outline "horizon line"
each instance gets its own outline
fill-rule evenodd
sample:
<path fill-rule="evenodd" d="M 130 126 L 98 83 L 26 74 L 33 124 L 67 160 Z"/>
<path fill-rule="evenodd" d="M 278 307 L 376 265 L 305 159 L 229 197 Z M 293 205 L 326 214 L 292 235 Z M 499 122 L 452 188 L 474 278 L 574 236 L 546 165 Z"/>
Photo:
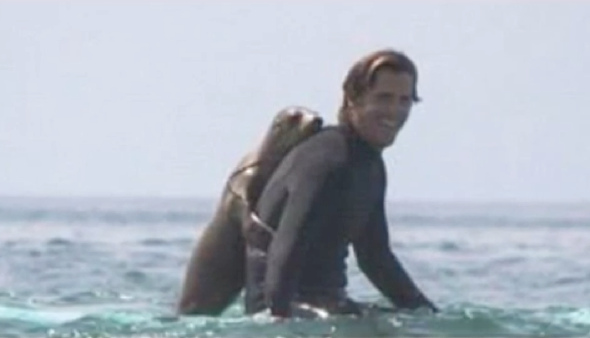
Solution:
<path fill-rule="evenodd" d="M 119 194 L 106 195 L 100 194 L 49 194 L 45 195 L 35 194 L 0 194 L 0 200 L 15 200 L 19 199 L 24 200 L 95 200 L 129 201 L 134 200 L 139 201 L 144 200 L 192 201 L 204 201 L 213 203 L 217 203 L 222 194 L 214 195 L 169 195 L 155 194 L 151 195 Z M 578 199 L 513 199 L 485 198 L 456 199 L 434 198 L 430 199 L 422 198 L 386 198 L 386 204 L 408 204 L 448 205 L 452 204 L 459 205 L 590 205 L 590 200 Z"/>

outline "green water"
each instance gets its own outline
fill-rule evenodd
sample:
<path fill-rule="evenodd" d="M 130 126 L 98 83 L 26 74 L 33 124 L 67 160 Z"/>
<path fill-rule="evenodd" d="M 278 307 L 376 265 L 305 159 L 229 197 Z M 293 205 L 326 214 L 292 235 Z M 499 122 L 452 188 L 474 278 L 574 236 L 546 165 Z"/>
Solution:
<path fill-rule="evenodd" d="M 202 223 L 208 219 L 210 206 L 178 201 L 122 202 L 117 201 L 87 202 L 71 201 L 58 203 L 2 200 L 0 208 L 0 337 L 378 337 L 409 336 L 464 337 L 569 337 L 590 335 L 590 215 L 586 206 L 542 208 L 502 207 L 481 206 L 477 209 L 451 205 L 443 207 L 416 205 L 399 208 L 390 215 L 392 246 L 422 289 L 435 301 L 442 311 L 437 315 L 417 312 L 373 314 L 361 319 L 339 317 L 326 320 L 295 320 L 275 324 L 268 316 L 248 317 L 242 314 L 241 301 L 236 302 L 221 318 L 174 318 L 173 311 L 189 251 Z M 367 281 L 350 259 L 350 292 L 355 299 L 388 304 Z"/>

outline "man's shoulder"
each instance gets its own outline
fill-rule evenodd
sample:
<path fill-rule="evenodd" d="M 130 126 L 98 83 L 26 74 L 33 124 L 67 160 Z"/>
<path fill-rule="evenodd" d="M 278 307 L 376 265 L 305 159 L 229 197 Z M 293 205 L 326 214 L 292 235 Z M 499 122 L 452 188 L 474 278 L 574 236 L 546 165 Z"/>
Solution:
<path fill-rule="evenodd" d="M 322 149 L 334 151 L 345 151 L 347 144 L 346 136 L 344 132 L 340 127 L 336 126 L 326 126 L 321 130 L 307 139 L 307 140 L 302 143 L 300 148 L 306 148 L 306 150 L 317 150 Z"/>
<path fill-rule="evenodd" d="M 342 164 L 346 159 L 348 155 L 347 139 L 345 133 L 337 127 L 327 126 L 304 141 L 294 148 L 289 157 L 299 160 L 304 160 L 305 162 L 330 164 L 335 165 Z"/>

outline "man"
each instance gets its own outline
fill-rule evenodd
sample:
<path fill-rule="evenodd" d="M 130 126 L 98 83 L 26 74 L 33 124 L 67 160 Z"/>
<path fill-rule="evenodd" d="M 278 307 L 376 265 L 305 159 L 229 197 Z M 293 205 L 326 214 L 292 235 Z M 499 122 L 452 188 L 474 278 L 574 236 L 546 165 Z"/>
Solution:
<path fill-rule="evenodd" d="M 338 117 L 339 123 L 320 132 L 291 151 L 276 170 L 263 191 L 247 228 L 247 273 L 245 307 L 247 314 L 269 309 L 272 316 L 292 317 L 297 304 L 307 304 L 334 314 L 360 314 L 359 306 L 346 295 L 346 260 L 349 244 L 353 247 L 360 269 L 378 290 L 397 307 L 413 309 L 421 307 L 437 310 L 413 282 L 389 247 L 389 238 L 385 210 L 386 172 L 382 154 L 385 149 L 392 145 L 407 119 L 414 102 L 420 101 L 417 94 L 417 71 L 413 62 L 402 53 L 392 50 L 380 50 L 364 57 L 351 68 L 344 82 L 344 99 Z"/>

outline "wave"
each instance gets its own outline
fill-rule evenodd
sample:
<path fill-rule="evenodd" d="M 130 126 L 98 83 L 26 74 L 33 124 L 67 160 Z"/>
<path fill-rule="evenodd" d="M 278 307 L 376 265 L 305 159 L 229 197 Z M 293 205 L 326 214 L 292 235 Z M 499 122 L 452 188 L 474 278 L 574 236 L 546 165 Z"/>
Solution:
<path fill-rule="evenodd" d="M 212 216 L 217 201 L 210 199 L 72 199 L 68 200 L 62 199 L 0 198 L 0 222 L 56 222 L 68 224 L 89 223 L 115 224 L 117 225 L 133 223 L 154 224 L 201 224 Z M 519 226 L 574 227 L 590 225 L 590 205 L 508 205 L 482 204 L 478 205 L 462 203 L 432 204 L 423 203 L 403 204 L 391 203 L 388 209 L 388 218 L 392 224 L 413 225 L 476 226 Z"/>
<path fill-rule="evenodd" d="M 0 306 L 0 322 L 4 332 L 10 324 L 14 331 L 29 334 L 49 333 L 51 337 L 68 337 L 84 335 L 117 337 L 146 336 L 198 337 L 203 336 L 227 337 L 236 336 L 238 331 L 240 337 L 361 337 L 420 336 L 455 337 L 459 336 L 480 337 L 500 336 L 509 337 L 542 337 L 551 336 L 570 337 L 590 334 L 590 308 L 579 308 L 551 307 L 537 310 L 521 309 L 504 309 L 465 304 L 455 304 L 442 309 L 441 313 L 435 315 L 416 312 L 412 313 L 380 314 L 374 313 L 364 318 L 336 317 L 323 320 L 294 320 L 281 323 L 274 322 L 266 315 L 248 317 L 235 313 L 216 318 L 210 317 L 175 317 L 156 309 L 138 310 L 119 310 L 113 309 L 78 311 L 72 310 L 21 308 L 4 306 Z"/>

